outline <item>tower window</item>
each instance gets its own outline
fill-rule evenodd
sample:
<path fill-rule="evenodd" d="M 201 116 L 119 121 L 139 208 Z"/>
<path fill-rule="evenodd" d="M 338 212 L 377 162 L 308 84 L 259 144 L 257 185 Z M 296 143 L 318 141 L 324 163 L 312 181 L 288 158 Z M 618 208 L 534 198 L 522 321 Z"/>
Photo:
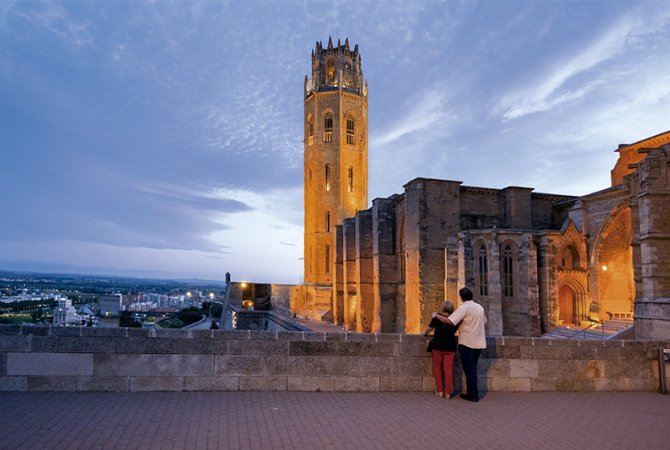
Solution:
<path fill-rule="evenodd" d="M 332 143 L 333 141 L 333 115 L 329 113 L 325 116 L 324 121 L 324 143 Z"/>
<path fill-rule="evenodd" d="M 325 167 L 325 189 L 326 191 L 330 191 L 330 168 L 329 164 L 326 164 Z"/>
<path fill-rule="evenodd" d="M 478 260 L 479 278 L 478 276 L 479 286 L 479 294 L 483 296 L 488 296 L 488 266 L 486 246 L 483 243 L 479 248 Z"/>
<path fill-rule="evenodd" d="M 327 63 L 327 83 L 330 84 L 334 84 L 335 82 L 335 66 L 334 62 L 331 58 Z"/>
<path fill-rule="evenodd" d="M 326 245 L 325 250 L 325 273 L 329 273 L 330 271 L 330 245 Z"/>
<path fill-rule="evenodd" d="M 308 126 L 308 144 L 310 147 L 313 143 L 314 131 L 314 125 L 312 121 L 310 119 Z"/>
<path fill-rule="evenodd" d="M 502 253 L 503 285 L 503 297 L 513 297 L 514 293 L 513 276 L 513 252 L 511 247 L 508 243 L 504 248 Z"/>
<path fill-rule="evenodd" d="M 331 224 L 331 218 L 330 213 L 328 210 L 325 214 L 325 230 L 326 232 L 330 232 Z"/>
<path fill-rule="evenodd" d="M 348 192 L 353 192 L 354 182 L 353 171 L 353 167 L 349 166 L 348 169 Z"/>
<path fill-rule="evenodd" d="M 355 123 L 353 118 L 352 117 L 348 117 L 346 121 L 346 140 L 347 144 L 354 144 L 354 139 Z"/>

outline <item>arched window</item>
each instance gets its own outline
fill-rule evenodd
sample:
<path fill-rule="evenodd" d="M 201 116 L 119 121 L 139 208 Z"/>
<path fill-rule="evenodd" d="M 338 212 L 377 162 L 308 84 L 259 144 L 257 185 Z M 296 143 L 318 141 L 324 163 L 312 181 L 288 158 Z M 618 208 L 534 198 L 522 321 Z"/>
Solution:
<path fill-rule="evenodd" d="M 333 141 L 333 116 L 331 113 L 327 113 L 324 118 L 324 143 L 332 143 Z"/>
<path fill-rule="evenodd" d="M 354 136 L 355 128 L 355 122 L 353 117 L 349 116 L 348 116 L 346 120 L 346 143 L 349 144 L 354 144 L 355 142 Z"/>
<path fill-rule="evenodd" d="M 335 82 L 335 65 L 333 60 L 329 59 L 326 66 L 327 68 L 327 83 L 330 84 L 334 84 Z"/>
<path fill-rule="evenodd" d="M 326 211 L 325 216 L 325 230 L 326 232 L 330 232 L 331 225 L 331 221 L 330 212 L 328 211 Z"/>
<path fill-rule="evenodd" d="M 478 272 L 479 290 L 479 294 L 483 296 L 488 296 L 488 282 L 489 278 L 488 269 L 488 262 L 486 246 L 482 243 L 479 248 L 478 253 Z"/>
<path fill-rule="evenodd" d="M 325 167 L 325 189 L 326 191 L 330 191 L 330 168 L 329 164 L 326 164 Z"/>
<path fill-rule="evenodd" d="M 330 245 L 326 245 L 325 250 L 325 273 L 329 273 L 330 271 Z"/>
<path fill-rule="evenodd" d="M 514 284 L 513 271 L 514 267 L 513 260 L 513 250 L 510 244 L 506 244 L 503 249 L 502 254 L 502 278 L 503 297 L 514 297 Z"/>
<path fill-rule="evenodd" d="M 354 167 L 349 166 L 348 169 L 348 192 L 353 192 L 354 185 L 353 168 Z"/>

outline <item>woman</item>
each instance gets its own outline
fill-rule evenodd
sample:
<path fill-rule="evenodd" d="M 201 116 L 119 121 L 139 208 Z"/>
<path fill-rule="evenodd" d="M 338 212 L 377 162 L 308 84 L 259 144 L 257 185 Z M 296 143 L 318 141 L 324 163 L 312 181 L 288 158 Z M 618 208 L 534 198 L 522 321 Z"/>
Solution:
<path fill-rule="evenodd" d="M 453 391 L 453 364 L 457 347 L 457 339 L 455 335 L 458 327 L 444 323 L 437 318 L 433 317 L 428 327 L 424 333 L 426 337 L 431 330 L 434 330 L 433 338 L 430 343 L 430 347 L 432 354 L 433 369 L 436 386 L 436 395 L 448 399 L 450 398 Z M 450 301 L 446 300 L 440 305 L 444 316 L 449 316 L 454 310 L 454 306 Z"/>

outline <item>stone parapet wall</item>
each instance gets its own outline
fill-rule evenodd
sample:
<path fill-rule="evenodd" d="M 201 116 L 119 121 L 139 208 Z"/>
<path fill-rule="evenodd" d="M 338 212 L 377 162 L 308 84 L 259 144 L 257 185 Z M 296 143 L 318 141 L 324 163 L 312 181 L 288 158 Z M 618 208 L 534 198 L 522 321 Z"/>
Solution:
<path fill-rule="evenodd" d="M 111 329 L 0 325 L 0 391 L 245 391 L 249 390 L 294 391 L 432 391 L 434 387 L 429 356 L 425 351 L 424 338 L 418 335 L 251 331 Z M 488 346 L 480 361 L 480 388 L 484 391 L 659 391 L 657 348 L 670 346 L 670 342 L 611 341 L 599 342 L 510 337 L 497 337 L 488 339 Z M 461 373 L 457 362 L 455 386 L 460 389 Z"/>

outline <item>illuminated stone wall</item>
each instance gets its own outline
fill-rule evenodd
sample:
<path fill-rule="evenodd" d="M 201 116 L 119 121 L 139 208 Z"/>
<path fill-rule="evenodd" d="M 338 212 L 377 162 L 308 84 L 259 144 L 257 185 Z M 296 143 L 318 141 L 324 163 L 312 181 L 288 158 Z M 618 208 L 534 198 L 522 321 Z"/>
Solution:
<path fill-rule="evenodd" d="M 425 352 L 425 341 L 421 336 L 401 334 L 372 334 L 254 331 L 128 329 L 0 325 L 0 391 L 80 391 L 105 392 L 184 391 L 434 391 L 430 355 Z M 657 348 L 670 346 L 669 341 L 623 341 L 591 342 L 534 338 L 499 337 L 489 339 L 478 365 L 480 392 L 515 391 L 574 391 L 587 392 L 610 391 L 659 391 Z M 458 357 L 455 366 L 455 386 L 458 391 L 463 385 Z"/>

